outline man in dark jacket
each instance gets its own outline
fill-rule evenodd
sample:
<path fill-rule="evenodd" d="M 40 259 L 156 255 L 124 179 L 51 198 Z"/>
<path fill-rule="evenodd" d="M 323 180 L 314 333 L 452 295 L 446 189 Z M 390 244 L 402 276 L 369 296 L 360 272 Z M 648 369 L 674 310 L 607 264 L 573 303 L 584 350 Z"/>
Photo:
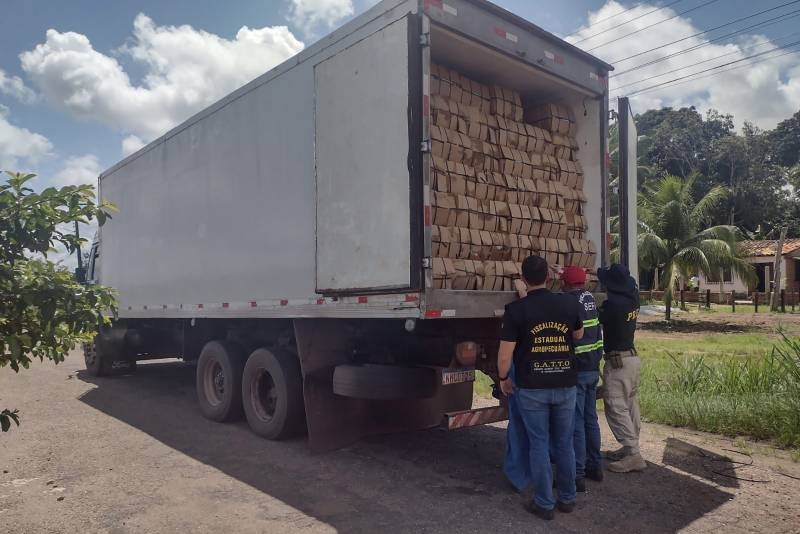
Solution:
<path fill-rule="evenodd" d="M 572 296 L 578 303 L 585 335 L 575 345 L 577 378 L 574 445 L 576 464 L 576 488 L 578 492 L 585 492 L 585 478 L 601 482 L 603 478 L 600 449 L 601 443 L 601 436 L 596 407 L 597 386 L 599 381 L 599 364 L 602 357 L 603 342 L 601 337 L 597 306 L 592 293 L 586 289 L 586 272 L 583 268 L 570 266 L 562 270 L 561 277 L 564 287 L 564 292 Z"/>
<path fill-rule="evenodd" d="M 640 417 L 638 397 L 641 363 L 634 345 L 634 338 L 639 311 L 639 294 L 637 285 L 626 267 L 616 264 L 598 270 L 598 278 L 607 291 L 607 300 L 600 306 L 599 319 L 603 329 L 605 366 L 603 370 L 604 408 L 609 427 L 622 448 L 610 454 L 609 458 L 615 461 L 607 466 L 610 471 L 623 473 L 643 470 L 647 467 L 639 448 Z"/>
<path fill-rule="evenodd" d="M 565 513 L 573 511 L 575 503 L 575 463 L 573 443 L 576 374 L 574 348 L 574 341 L 583 337 L 583 326 L 577 301 L 567 296 L 550 292 L 546 286 L 549 276 L 547 263 L 542 257 L 530 256 L 522 263 L 522 276 L 527 285 L 527 296 L 506 306 L 503 321 L 498 357 L 498 369 L 501 388 L 504 395 L 516 395 L 522 420 L 530 443 L 530 471 L 534 489 L 534 499 L 526 508 L 532 513 L 544 519 L 554 519 L 554 507 Z M 551 436 L 557 473 L 558 501 L 553 497 L 550 446 Z M 514 368 L 513 383 L 509 375 L 512 364 Z"/>

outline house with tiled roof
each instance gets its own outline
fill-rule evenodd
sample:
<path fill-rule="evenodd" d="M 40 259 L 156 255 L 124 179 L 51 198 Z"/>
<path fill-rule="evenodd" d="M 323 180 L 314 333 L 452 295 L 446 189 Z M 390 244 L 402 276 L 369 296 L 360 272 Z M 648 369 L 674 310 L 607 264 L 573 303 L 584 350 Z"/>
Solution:
<path fill-rule="evenodd" d="M 721 274 L 725 294 L 734 291 L 738 294 L 748 294 L 755 291 L 762 292 L 770 291 L 774 278 L 774 262 L 778 244 L 776 240 L 748 240 L 739 243 L 740 250 L 744 258 L 755 266 L 758 281 L 756 285 L 748 288 L 735 274 L 728 271 Z M 800 239 L 786 239 L 781 252 L 783 264 L 781 268 L 781 287 L 789 291 L 795 291 L 800 288 Z M 720 277 L 707 278 L 701 274 L 699 278 L 699 287 L 702 292 L 708 289 L 715 293 L 720 292 Z"/>

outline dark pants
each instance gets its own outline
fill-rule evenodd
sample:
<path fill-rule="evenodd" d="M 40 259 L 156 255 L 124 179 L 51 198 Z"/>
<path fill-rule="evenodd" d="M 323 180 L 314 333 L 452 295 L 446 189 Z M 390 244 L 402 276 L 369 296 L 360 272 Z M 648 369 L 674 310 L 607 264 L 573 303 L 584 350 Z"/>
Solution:
<path fill-rule="evenodd" d="M 548 389 L 517 389 L 514 394 L 518 400 L 521 414 L 530 443 L 529 459 L 531 476 L 534 489 L 534 503 L 542 509 L 553 509 L 556 503 L 552 489 L 551 448 L 557 473 L 556 477 L 559 501 L 572 504 L 576 500 L 575 477 L 574 426 L 576 399 L 576 387 Z"/>
<path fill-rule="evenodd" d="M 599 379 L 599 372 L 595 371 L 578 372 L 578 384 L 576 390 L 575 429 L 574 430 L 574 446 L 576 465 L 576 479 L 585 478 L 585 470 L 599 470 L 601 466 L 601 437 L 596 408 L 596 392 Z"/>

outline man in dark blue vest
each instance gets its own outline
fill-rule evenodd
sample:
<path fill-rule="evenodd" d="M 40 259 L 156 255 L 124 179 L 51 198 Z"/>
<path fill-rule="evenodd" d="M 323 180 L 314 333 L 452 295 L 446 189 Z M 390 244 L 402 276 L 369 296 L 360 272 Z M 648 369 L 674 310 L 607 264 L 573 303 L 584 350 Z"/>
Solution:
<path fill-rule="evenodd" d="M 585 335 L 575 343 L 577 379 L 574 442 L 576 465 L 576 488 L 578 492 L 585 492 L 585 478 L 597 481 L 603 481 L 603 474 L 601 462 L 601 437 L 596 408 L 597 387 L 599 380 L 599 365 L 604 351 L 596 302 L 591 292 L 586 289 L 586 271 L 579 267 L 569 266 L 562 271 L 561 278 L 564 285 L 564 292 L 573 297 L 579 304 Z"/>

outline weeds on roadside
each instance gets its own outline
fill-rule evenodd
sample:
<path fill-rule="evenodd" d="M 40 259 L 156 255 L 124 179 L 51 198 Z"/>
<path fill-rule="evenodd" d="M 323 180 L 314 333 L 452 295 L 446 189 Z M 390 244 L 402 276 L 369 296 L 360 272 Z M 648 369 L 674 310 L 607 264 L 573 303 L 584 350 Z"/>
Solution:
<path fill-rule="evenodd" d="M 670 354 L 671 361 L 667 369 L 644 366 L 640 397 L 643 414 L 648 420 L 730 435 L 747 435 L 760 439 L 774 439 L 780 446 L 796 448 L 800 446 L 800 340 L 791 338 L 782 332 L 782 341 L 761 357 L 716 359 L 703 357 L 678 358 Z"/>

